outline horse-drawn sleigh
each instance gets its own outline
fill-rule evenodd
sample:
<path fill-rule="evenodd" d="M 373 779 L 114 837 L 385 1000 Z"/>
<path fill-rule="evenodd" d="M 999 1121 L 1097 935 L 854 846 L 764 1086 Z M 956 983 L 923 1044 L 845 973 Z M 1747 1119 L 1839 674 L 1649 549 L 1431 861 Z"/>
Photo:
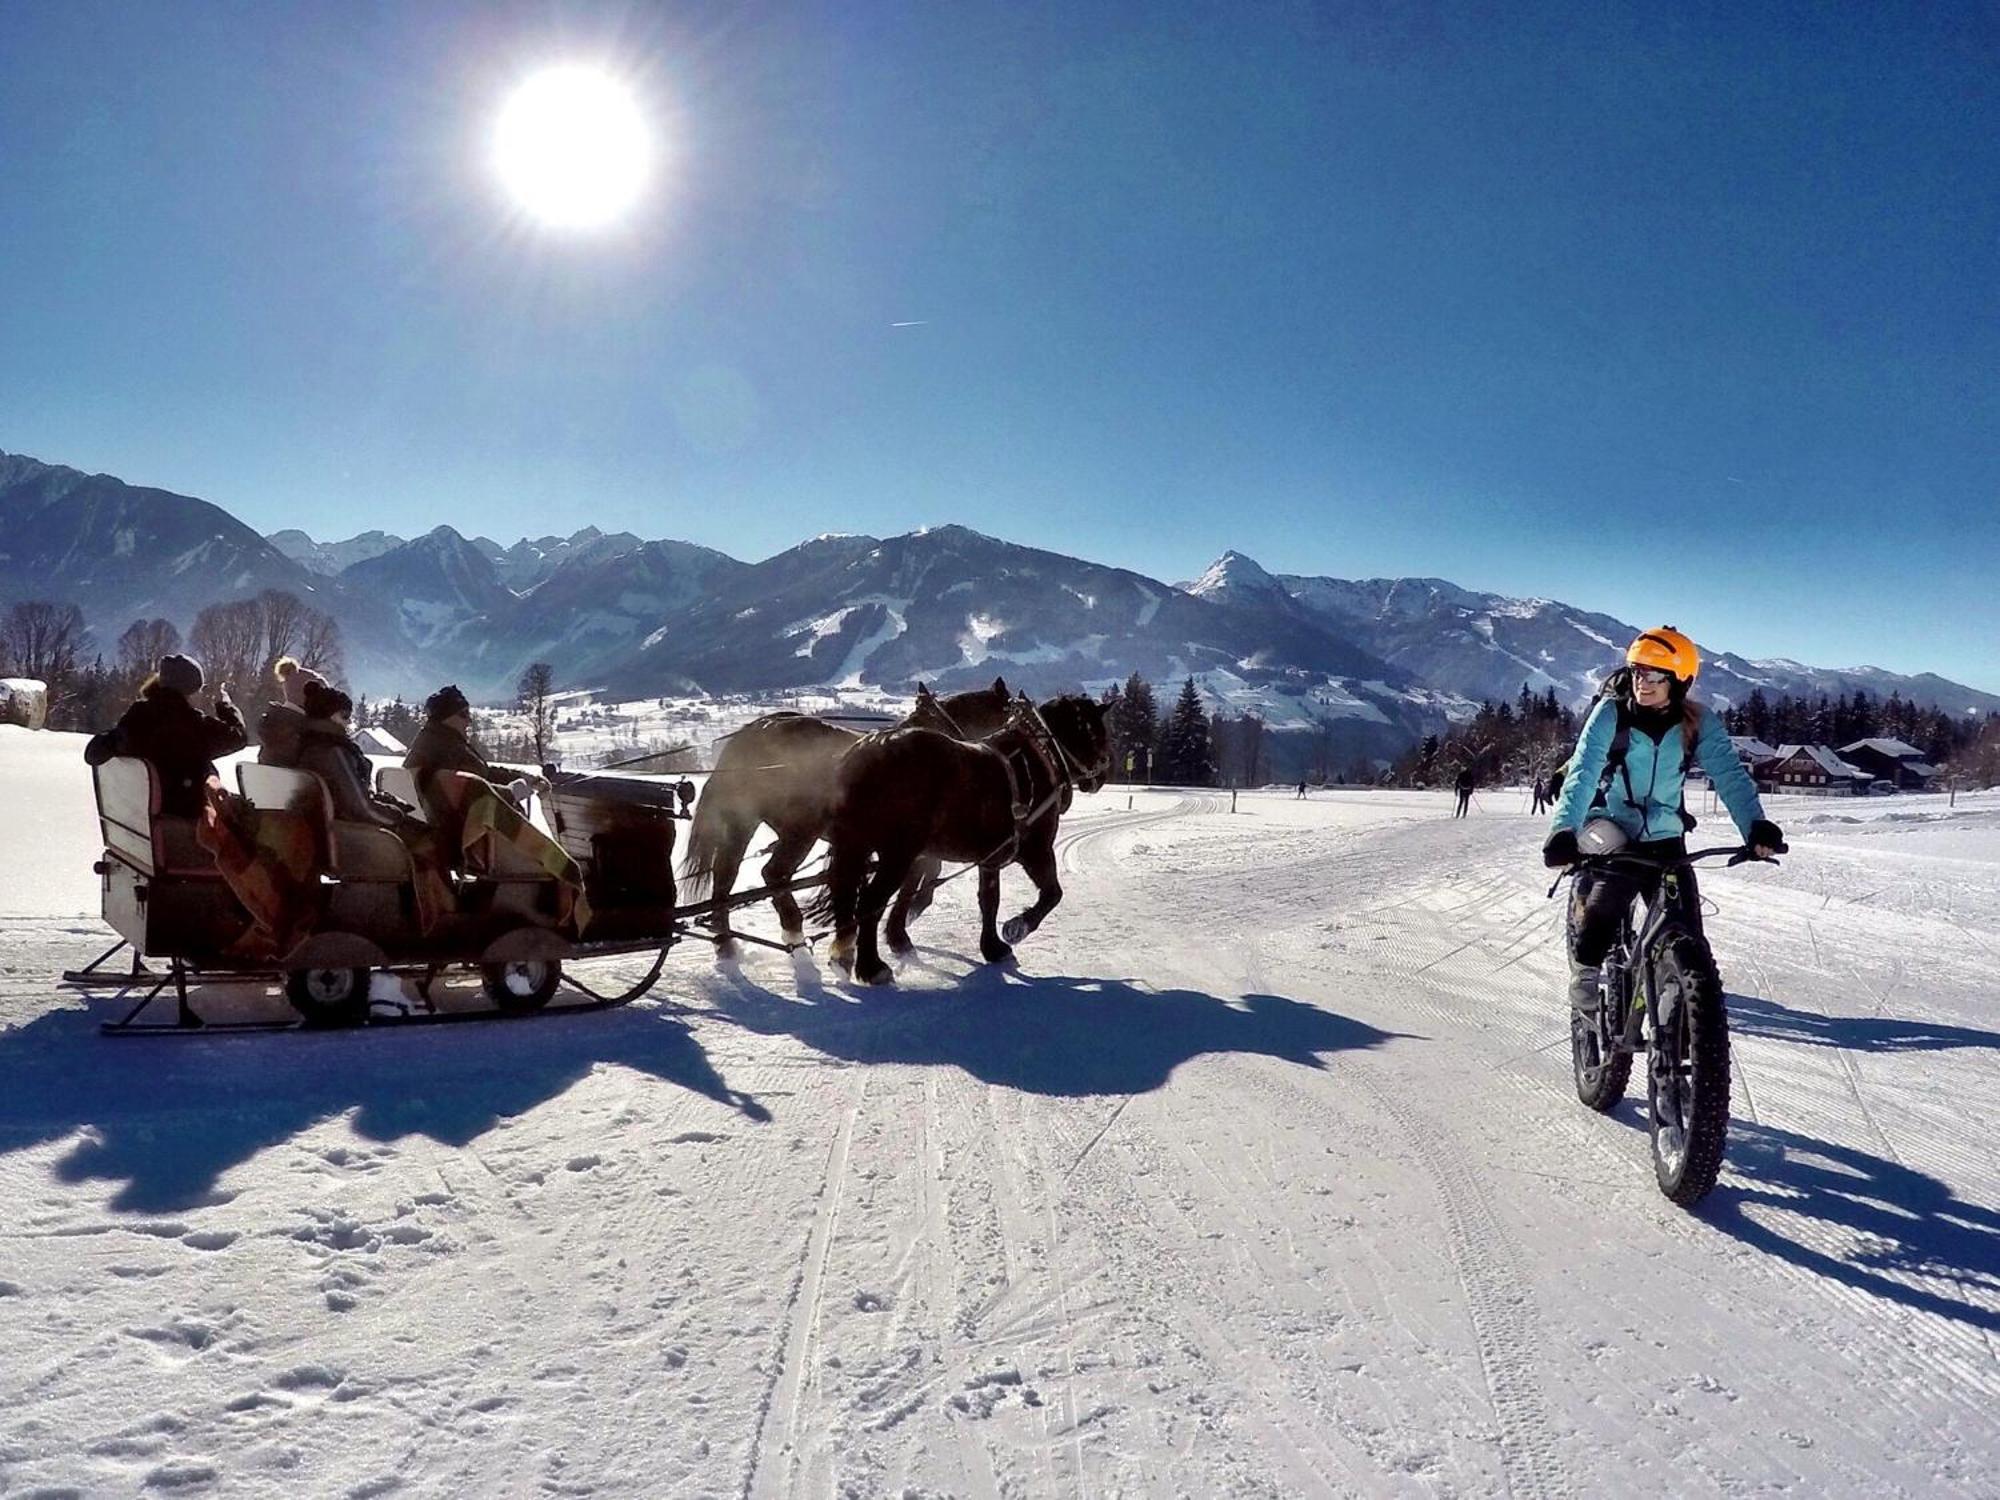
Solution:
<path fill-rule="evenodd" d="M 237 767 L 239 799 L 212 798 L 205 821 L 163 815 L 157 775 L 146 761 L 118 756 L 96 767 L 102 911 L 121 941 L 65 982 L 140 995 L 127 1015 L 102 1027 L 112 1035 L 450 1021 L 596 1010 L 637 1000 L 659 980 L 669 950 L 691 935 L 730 949 L 739 941 L 771 943 L 734 930 L 732 911 L 769 898 L 779 912 L 785 949 L 808 943 L 798 896 L 826 886 L 814 910 L 834 918 L 834 958 L 869 983 L 891 977 L 876 950 L 875 928 L 887 912 L 891 949 L 907 948 L 907 922 L 927 905 L 946 858 L 979 869 L 983 957 L 996 962 L 1062 898 L 1052 853 L 1056 822 L 1075 791 L 1101 787 L 1111 763 L 1102 709 L 1089 698 L 1063 697 L 1038 705 L 994 687 L 941 700 L 921 692 L 917 710 L 897 729 L 864 736 L 793 713 L 766 716 L 733 737 L 697 803 L 683 872 L 697 897 L 681 903 L 672 871 L 678 820 L 670 786 L 643 778 L 587 773 L 555 776 L 544 802 L 559 853 L 539 858 L 507 839 L 492 817 L 456 822 L 443 894 L 425 897 L 436 874 L 391 830 L 336 819 L 328 790 L 312 772 L 246 763 Z M 189 997 L 191 985 L 281 986 L 295 1018 L 204 1022 Z M 578 962 L 651 953 L 653 962 L 636 982 L 606 994 L 575 976 Z M 1038 888 L 1036 903 L 995 932 L 1000 868 L 1018 861 Z M 478 971 L 488 1007 L 439 1009 L 430 986 L 448 970 Z M 760 823 L 778 835 L 758 889 L 732 889 L 744 851 Z M 380 781 L 442 823 L 437 789 L 385 768 Z M 375 974 L 408 979 L 417 999 L 370 1003 Z M 801 877 L 798 869 L 819 837 L 830 842 L 828 871 Z M 172 992 L 173 1021 L 142 1020 L 150 1005 Z M 549 1005 L 564 987 L 583 997 L 576 1004 Z M 106 966 L 129 945 L 130 971 Z"/>

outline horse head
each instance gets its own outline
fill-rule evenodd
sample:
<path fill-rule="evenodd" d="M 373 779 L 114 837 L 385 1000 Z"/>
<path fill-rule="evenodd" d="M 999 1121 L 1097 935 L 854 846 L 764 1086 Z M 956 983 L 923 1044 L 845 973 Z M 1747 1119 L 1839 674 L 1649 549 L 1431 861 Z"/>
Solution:
<path fill-rule="evenodd" d="M 1078 790 L 1089 793 L 1099 791 L 1109 778 L 1112 760 L 1109 726 L 1105 706 L 1091 697 L 1077 694 L 1067 694 L 1045 701 L 1038 711 L 1065 757 Z"/>

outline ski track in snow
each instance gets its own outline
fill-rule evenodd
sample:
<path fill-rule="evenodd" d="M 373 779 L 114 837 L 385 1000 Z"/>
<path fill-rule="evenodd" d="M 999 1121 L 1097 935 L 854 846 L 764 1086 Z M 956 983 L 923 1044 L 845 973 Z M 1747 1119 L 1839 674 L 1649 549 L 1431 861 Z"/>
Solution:
<path fill-rule="evenodd" d="M 1003 972 L 973 963 L 972 881 L 945 887 L 892 991 L 857 990 L 806 960 L 757 951 L 733 968 L 676 953 L 661 1002 L 552 1025 L 107 1043 L 92 1028 L 110 1009 L 49 982 L 108 942 L 67 879 L 0 885 L 9 934 L 0 969 L 0 1494 L 868 1496 L 1795 1494 L 2000 1494 L 1999 984 L 1984 937 L 2000 925 L 2000 797 L 1935 822 L 1808 823 L 1823 804 L 1773 805 L 1797 837 L 1785 867 L 1704 877 L 1734 1031 L 1736 1110 L 1723 1182 L 1698 1214 L 1674 1209 L 1653 1190 L 1640 1080 L 1609 1117 L 1583 1110 L 1569 1089 L 1559 908 L 1535 857 L 1540 827 L 1494 794 L 1466 821 L 1426 794 L 1243 794 L 1118 788 L 1081 802 L 1058 839 L 1066 901 Z M 34 786 L 83 799 L 78 816 L 38 805 L 35 838 L 89 867 L 88 788 L 51 775 Z"/>

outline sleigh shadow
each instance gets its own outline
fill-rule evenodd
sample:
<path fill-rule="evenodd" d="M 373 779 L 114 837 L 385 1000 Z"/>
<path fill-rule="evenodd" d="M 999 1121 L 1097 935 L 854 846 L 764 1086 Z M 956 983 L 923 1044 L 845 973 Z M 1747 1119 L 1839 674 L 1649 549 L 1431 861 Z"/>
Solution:
<path fill-rule="evenodd" d="M 110 1041 L 97 1035 L 98 1012 L 64 1007 L 0 1035 L 0 1156 L 84 1133 L 52 1170 L 63 1183 L 105 1180 L 120 1184 L 109 1205 L 115 1210 L 151 1214 L 217 1202 L 217 1182 L 227 1171 L 327 1119 L 351 1114 L 355 1134 L 380 1143 L 418 1134 L 451 1146 L 466 1146 L 502 1121 L 558 1097 L 602 1064 L 615 1064 L 700 1094 L 754 1121 L 770 1118 L 762 1104 L 728 1086 L 686 1024 L 657 1009 L 624 1008 L 586 1017 L 480 1025 L 476 1043 L 458 1027 L 232 1037 Z"/>
<path fill-rule="evenodd" d="M 1130 1095 L 1158 1090 L 1181 1064 L 1212 1053 L 1260 1055 L 1319 1070 L 1330 1053 L 1377 1047 L 1397 1036 L 1322 1008 L 1272 994 L 1253 993 L 1232 1001 L 1194 990 L 1148 988 L 1130 980 L 1023 974 L 1007 967 L 978 967 L 943 990 L 860 990 L 828 986 L 801 969 L 798 997 L 781 995 L 738 973 L 733 988 L 714 997 L 721 1011 L 752 1031 L 790 1036 L 824 1054 L 854 1063 L 955 1066 L 986 1083 L 1049 1096 Z"/>

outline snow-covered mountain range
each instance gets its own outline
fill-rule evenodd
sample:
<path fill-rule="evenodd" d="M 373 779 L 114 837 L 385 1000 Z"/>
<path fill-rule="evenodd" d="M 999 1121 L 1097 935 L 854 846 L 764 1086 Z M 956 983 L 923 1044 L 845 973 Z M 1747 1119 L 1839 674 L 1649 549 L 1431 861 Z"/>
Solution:
<path fill-rule="evenodd" d="M 379 532 L 324 543 L 294 529 L 265 538 L 202 500 L 0 453 L 0 603 L 33 596 L 75 600 L 103 643 L 136 617 L 162 613 L 186 627 L 202 605 L 272 587 L 291 589 L 343 622 L 351 681 L 369 694 L 417 694 L 454 679 L 476 696 L 504 698 L 528 661 L 551 661 L 562 683 L 620 693 L 771 693 L 831 683 L 970 685 L 997 673 L 1035 692 L 1106 684 L 1135 672 L 1162 684 L 1193 674 L 1213 703 L 1258 711 L 1276 728 L 1331 724 L 1343 755 L 1389 753 L 1486 699 L 1554 688 L 1568 702 L 1585 701 L 1634 625 L 1553 601 L 1479 593 L 1440 579 L 1353 580 L 1274 573 L 1234 551 L 1184 585 L 946 525 L 888 538 L 827 534 L 752 564 L 700 546 L 593 529 L 502 545 L 443 526 L 410 540 Z M 2000 697 L 1936 677 L 1755 660 L 1711 650 L 1702 685 L 1711 701 L 1737 702 L 1757 686 L 1769 693 L 1893 692 L 1956 712 L 2000 710 Z"/>

